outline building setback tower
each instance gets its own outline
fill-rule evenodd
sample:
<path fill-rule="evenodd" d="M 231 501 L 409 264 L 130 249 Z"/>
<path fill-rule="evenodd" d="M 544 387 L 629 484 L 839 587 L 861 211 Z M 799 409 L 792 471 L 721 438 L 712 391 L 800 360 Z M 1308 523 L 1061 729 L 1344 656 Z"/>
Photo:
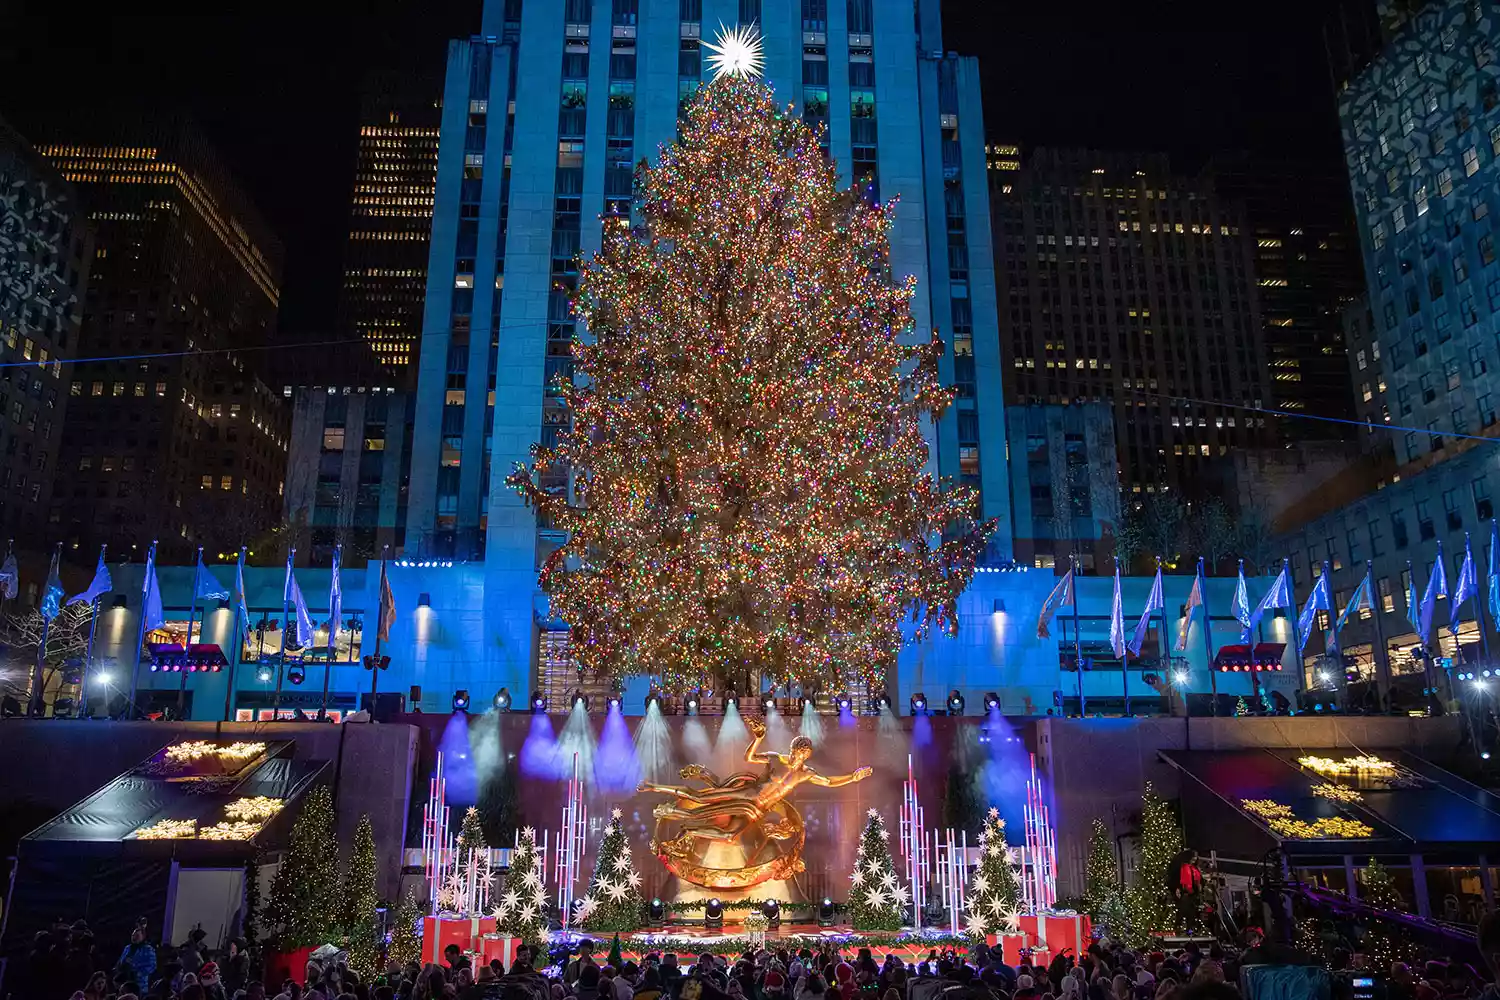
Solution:
<path fill-rule="evenodd" d="M 280 516 L 288 427 L 286 407 L 259 374 L 275 352 L 236 352 L 273 343 L 279 295 L 281 248 L 199 133 L 183 123 L 163 123 L 96 129 L 80 125 L 75 135 L 38 148 L 78 190 L 95 231 L 95 252 L 78 354 L 100 359 L 77 363 L 71 372 L 64 449 L 69 464 L 55 500 L 62 539 L 87 549 L 102 542 L 122 558 L 160 538 L 162 560 L 186 559 L 199 544 L 213 552 L 236 549 L 274 526 Z"/>
<path fill-rule="evenodd" d="M 1274 399 L 1257 304 L 1253 251 L 1237 204 L 1219 200 L 1208 181 L 1172 174 L 1165 157 L 1075 150 L 1037 150 L 1022 159 L 1016 146 L 991 146 L 989 156 L 1002 336 L 1006 357 L 1007 398 L 1016 403 L 1049 404 L 1098 399 L 1114 403 L 1122 487 L 1133 492 L 1183 488 L 1232 449 L 1263 444 L 1275 433 L 1263 417 L 1214 402 L 1268 406 Z"/>
<path fill-rule="evenodd" d="M 339 307 L 340 336 L 363 339 L 369 351 L 349 351 L 355 367 L 339 366 L 340 378 L 365 378 L 357 363 L 372 354 L 384 377 L 375 381 L 385 384 L 393 378 L 403 387 L 414 382 L 422 319 L 437 166 L 442 82 L 420 76 L 388 75 L 372 80 L 362 100 L 355 181 L 351 202 L 351 221 Z"/>
<path fill-rule="evenodd" d="M 724 27 L 755 26 L 763 38 L 767 81 L 796 114 L 827 127 L 828 149 L 846 179 L 863 184 L 868 197 L 901 197 L 892 244 L 892 273 L 917 276 L 914 335 L 936 327 L 948 346 L 942 377 L 958 386 L 961 398 L 935 429 L 934 470 L 980 486 L 984 514 L 1000 518 L 998 553 L 1008 556 L 1010 524 L 978 73 L 975 61 L 943 55 L 937 2 L 909 0 L 487 0 L 480 36 L 450 43 L 414 426 L 406 553 L 416 558 L 487 559 L 487 619 L 507 669 L 530 669 L 536 619 L 546 619 L 536 587 L 536 567 L 560 541 L 503 482 L 515 465 L 570 418 L 545 387 L 551 377 L 571 371 L 570 344 L 579 331 L 569 309 L 579 257 L 601 246 L 601 214 L 630 210 L 634 165 L 674 139 L 680 105 L 711 73 L 703 45 Z"/>

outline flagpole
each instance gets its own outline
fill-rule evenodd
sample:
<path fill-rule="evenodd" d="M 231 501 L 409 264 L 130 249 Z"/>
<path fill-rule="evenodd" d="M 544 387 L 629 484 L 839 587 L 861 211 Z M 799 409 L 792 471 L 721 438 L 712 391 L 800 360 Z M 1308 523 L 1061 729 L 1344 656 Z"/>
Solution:
<path fill-rule="evenodd" d="M 1299 612 L 1295 596 L 1295 585 L 1288 576 L 1288 596 L 1291 602 L 1288 612 L 1293 641 L 1295 657 L 1297 688 L 1296 693 L 1300 703 L 1300 695 L 1305 688 L 1305 667 L 1302 654 L 1302 645 L 1298 620 Z M 1283 570 L 1286 571 L 1288 563 L 1284 560 Z M 1312 568 L 1310 564 L 1310 573 Z"/>
<path fill-rule="evenodd" d="M 1366 560 L 1367 571 L 1366 578 L 1369 582 L 1369 592 L 1367 596 L 1372 612 L 1375 642 L 1373 663 L 1376 677 L 1377 706 L 1384 710 L 1387 699 L 1389 686 L 1389 661 L 1384 639 L 1381 618 L 1383 611 L 1382 600 L 1373 577 L 1372 560 Z"/>
<path fill-rule="evenodd" d="M 1163 587 L 1163 592 L 1161 605 L 1158 609 L 1160 616 L 1160 625 L 1158 638 L 1159 654 L 1161 661 L 1161 673 L 1165 681 L 1169 684 L 1168 691 L 1168 711 L 1171 712 L 1171 690 L 1177 689 L 1177 683 L 1171 660 L 1166 638 L 1167 630 L 1167 620 L 1165 612 L 1165 596 Z M 1187 715 L 1187 701 L 1185 692 L 1179 692 L 1182 698 L 1185 715 Z M 1157 557 L 1157 574 L 1161 574 L 1162 564 L 1161 557 Z"/>
<path fill-rule="evenodd" d="M 1218 705 L 1217 698 L 1217 672 L 1214 666 L 1214 652 L 1211 633 L 1211 621 L 1206 592 L 1206 581 L 1204 577 L 1204 559 L 1200 556 L 1198 560 L 1197 572 L 1201 606 L 1204 619 L 1203 633 L 1207 668 L 1209 672 L 1211 684 L 1211 715 L 1216 717 Z"/>
<path fill-rule="evenodd" d="M 388 554 L 389 544 L 383 546 L 380 564 L 380 581 L 377 592 L 377 611 L 375 645 L 375 649 L 371 665 L 372 683 L 369 709 L 372 721 L 375 717 L 377 693 L 378 689 L 379 661 L 381 653 L 381 617 L 383 613 L 382 601 L 386 584 L 386 559 Z"/>
<path fill-rule="evenodd" d="M 339 576 L 342 545 L 336 545 L 330 595 L 330 617 L 327 650 L 328 656 L 325 665 L 325 676 L 319 717 L 320 721 L 326 719 L 332 664 L 336 648 L 336 637 L 338 629 L 338 616 L 342 610 L 333 606 L 332 595 L 333 589 L 339 586 Z"/>
<path fill-rule="evenodd" d="M 1084 690 L 1083 671 L 1081 649 L 1081 637 L 1078 595 L 1077 560 L 1076 553 L 1070 555 L 1071 590 L 1075 636 L 1075 668 L 1077 672 L 1077 684 L 1080 707 L 1080 718 L 1086 717 L 1086 700 Z"/>
<path fill-rule="evenodd" d="M 243 565 L 246 553 L 246 547 L 242 546 L 239 557 L 235 586 L 238 591 L 236 604 L 232 611 L 234 622 L 231 634 L 231 652 L 226 658 L 228 662 L 228 677 L 225 697 L 224 722 L 232 722 L 233 704 L 235 685 L 236 667 L 241 654 L 241 619 L 240 608 L 245 604 L 245 596 L 242 589 L 243 577 Z M 245 626 L 250 625 L 246 619 Z"/>
<path fill-rule="evenodd" d="M 184 651 L 184 658 L 179 670 L 180 681 L 177 707 L 178 719 L 182 718 L 184 710 L 187 667 L 191 660 L 192 632 L 197 606 L 199 583 L 199 571 L 198 567 L 202 566 L 202 557 L 203 547 L 199 545 L 194 571 L 188 623 Z"/>
<path fill-rule="evenodd" d="M 90 603 L 92 613 L 91 617 L 89 635 L 79 697 L 78 717 L 82 718 L 86 715 L 88 696 L 88 682 L 92 667 L 92 659 L 94 651 L 100 595 L 96 595 Z M 107 545 L 101 545 L 100 564 L 104 563 Z"/>
<path fill-rule="evenodd" d="M 1485 621 L 1484 608 L 1479 595 L 1477 575 L 1477 569 L 1474 574 L 1474 591 L 1472 595 L 1476 608 L 1476 623 L 1480 634 L 1482 655 L 1485 661 L 1489 661 L 1489 647 L 1488 636 Z M 1468 533 L 1466 531 L 1466 555 L 1472 562 L 1472 552 Z"/>
<path fill-rule="evenodd" d="M 32 682 L 32 692 L 27 715 L 41 717 L 45 714 L 44 685 L 45 657 L 50 627 L 50 618 L 43 612 L 40 616 L 42 620 L 40 638 Z M 43 603 L 46 604 L 45 587 L 51 584 L 51 569 L 55 568 L 60 557 L 62 542 L 57 542 L 55 549 L 47 583 L 44 587 Z"/>
<path fill-rule="evenodd" d="M 130 703 L 127 709 L 132 719 L 139 714 L 136 701 L 137 696 L 139 664 L 144 643 L 147 608 L 147 593 L 150 582 L 150 573 L 154 571 L 154 561 L 158 541 L 154 539 L 148 551 L 147 574 L 143 580 L 142 596 L 138 624 L 138 636 L 132 663 L 130 690 Z"/>
<path fill-rule="evenodd" d="M 1252 688 L 1252 699 L 1259 704 L 1260 698 L 1260 685 L 1257 661 L 1255 656 L 1256 636 L 1250 635 L 1247 628 L 1244 637 L 1246 642 L 1250 644 L 1248 651 L 1249 671 Z M 1238 564 L 1238 582 L 1244 580 L 1244 559 L 1239 559 Z M 1256 629 L 1259 633 L 1260 620 L 1256 619 Z M 1248 608 L 1248 590 L 1246 596 L 1246 604 Z M 1238 607 L 1236 613 L 1243 613 Z"/>
<path fill-rule="evenodd" d="M 1122 659 L 1122 683 L 1124 706 L 1124 714 L 1127 718 L 1131 715 L 1128 676 L 1128 669 L 1129 651 L 1127 646 L 1125 655 Z M 1114 560 L 1115 564 L 1115 584 L 1118 591 L 1119 584 L 1119 560 L 1117 555 Z M 1121 614 L 1121 631 L 1123 637 L 1123 608 Z M 1112 629 L 1114 611 L 1112 606 Z"/>
<path fill-rule="evenodd" d="M 281 640 L 278 662 L 276 687 L 273 698 L 273 721 L 279 721 L 279 706 L 283 685 L 289 625 L 288 619 L 290 595 L 290 581 L 295 554 L 295 547 L 290 547 L 287 559 L 287 577 L 284 583 L 284 597 Z"/>

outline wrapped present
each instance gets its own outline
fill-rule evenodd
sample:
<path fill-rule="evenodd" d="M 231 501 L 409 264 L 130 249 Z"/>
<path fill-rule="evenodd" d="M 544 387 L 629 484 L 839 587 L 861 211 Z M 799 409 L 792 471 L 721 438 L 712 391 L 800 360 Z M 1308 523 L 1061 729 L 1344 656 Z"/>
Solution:
<path fill-rule="evenodd" d="M 1092 942 L 1092 925 L 1089 915 L 1063 911 L 1039 914 L 1024 914 L 1020 916 L 1022 932 L 1027 935 L 1034 947 L 1055 954 L 1061 953 L 1068 948 L 1075 957 L 1085 953 Z"/>
<path fill-rule="evenodd" d="M 444 950 L 450 945 L 457 945 L 464 953 L 474 953 L 479 949 L 481 937 L 495 931 L 495 918 L 487 916 L 438 915 L 423 917 L 422 962 L 442 965 Z"/>
<path fill-rule="evenodd" d="M 507 971 L 514 962 L 516 950 L 522 945 L 522 939 L 493 933 L 488 933 L 480 938 L 478 951 L 480 963 L 485 964 L 498 959 Z"/>

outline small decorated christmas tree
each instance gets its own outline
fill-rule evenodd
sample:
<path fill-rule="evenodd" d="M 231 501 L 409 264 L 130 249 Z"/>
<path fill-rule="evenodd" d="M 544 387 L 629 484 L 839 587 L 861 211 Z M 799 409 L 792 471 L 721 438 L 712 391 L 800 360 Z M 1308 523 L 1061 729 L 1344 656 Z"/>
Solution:
<path fill-rule="evenodd" d="M 903 926 L 905 908 L 910 902 L 910 891 L 898 881 L 882 817 L 873 807 L 859 844 L 851 880 L 853 884 L 848 897 L 848 910 L 855 930 L 897 930 Z"/>
<path fill-rule="evenodd" d="M 1362 886 L 1360 891 L 1364 901 L 1377 908 L 1384 909 L 1404 910 L 1405 906 L 1404 901 L 1396 888 L 1394 875 L 1382 864 L 1372 856 L 1362 874 Z"/>
<path fill-rule="evenodd" d="M 1156 793 L 1148 781 L 1143 791 L 1140 855 L 1135 871 L 1136 881 L 1125 892 L 1126 940 L 1133 947 L 1143 945 L 1159 932 L 1173 929 L 1175 922 L 1175 908 L 1166 892 L 1172 864 L 1182 849 L 1182 834 L 1170 804 Z"/>
<path fill-rule="evenodd" d="M 617 808 L 612 811 L 610 823 L 600 845 L 588 893 L 576 902 L 575 918 L 584 929 L 595 932 L 632 931 L 640 928 L 643 903 L 639 888 L 642 879 L 633 867 L 629 845 L 621 821 L 621 811 Z"/>
<path fill-rule="evenodd" d="M 349 964 L 362 978 L 373 975 L 377 957 L 376 936 L 376 909 L 379 899 L 376 886 L 377 870 L 377 856 L 372 824 L 368 815 L 363 815 L 356 829 L 343 887 L 342 923 L 348 940 L 347 949 Z"/>
<path fill-rule="evenodd" d="M 1122 905 L 1120 890 L 1118 865 L 1109 831 L 1101 817 L 1096 817 L 1092 820 L 1088 852 L 1085 863 L 1085 897 L 1090 915 L 1094 921 L 1107 927 L 1119 917 Z"/>
<path fill-rule="evenodd" d="M 327 787 L 320 785 L 309 791 L 293 827 L 288 851 L 272 883 L 266 914 L 266 921 L 279 947 L 289 949 L 326 944 L 336 936 L 339 908 L 339 861 L 331 796 Z"/>
<path fill-rule="evenodd" d="M 545 910 L 547 895 L 537 853 L 534 828 L 526 827 L 520 833 L 518 843 L 511 855 L 511 865 L 494 910 L 497 933 L 518 938 L 528 945 L 540 947 L 545 939 L 546 914 Z"/>
<path fill-rule="evenodd" d="M 1005 820 L 1001 818 L 997 809 L 992 807 L 988 812 L 979 838 L 981 860 L 971 879 L 968 896 L 967 933 L 977 937 L 1019 931 L 1020 881 L 1005 834 Z"/>
<path fill-rule="evenodd" d="M 415 895 L 409 889 L 400 899 L 394 911 L 387 954 L 390 962 L 400 965 L 419 960 L 421 955 L 421 935 L 418 925 L 422 917 Z"/>
<path fill-rule="evenodd" d="M 486 850 L 487 846 L 482 828 L 481 817 L 477 807 L 471 805 L 465 812 L 462 822 L 457 844 L 460 860 L 465 859 L 470 851 L 477 850 Z"/>

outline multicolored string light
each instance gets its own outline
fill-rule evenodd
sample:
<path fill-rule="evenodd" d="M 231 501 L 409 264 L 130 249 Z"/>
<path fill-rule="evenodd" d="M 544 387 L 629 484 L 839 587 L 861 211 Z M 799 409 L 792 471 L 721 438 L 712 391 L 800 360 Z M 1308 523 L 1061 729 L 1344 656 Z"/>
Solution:
<path fill-rule="evenodd" d="M 638 169 L 638 227 L 607 226 L 603 250 L 583 266 L 574 307 L 593 341 L 574 345 L 577 380 L 555 386 L 571 416 L 555 447 L 534 447 L 532 467 L 519 467 L 509 480 L 569 540 L 547 560 L 540 577 L 554 616 L 569 623 L 578 664 L 604 678 L 655 674 L 664 689 L 683 691 L 746 675 L 843 689 L 852 676 L 877 686 L 903 640 L 902 622 L 956 629 L 956 603 L 995 524 L 976 520 L 977 492 L 930 477 L 922 421 L 940 416 L 953 398 L 936 377 L 942 342 L 914 335 L 910 305 L 915 279 L 892 280 L 888 245 L 895 204 L 870 205 L 839 187 L 815 132 L 776 104 L 763 84 L 727 75 L 702 88 L 685 110 L 679 141 L 663 151 L 659 167 Z M 553 486 L 572 471 L 572 490 Z"/>

